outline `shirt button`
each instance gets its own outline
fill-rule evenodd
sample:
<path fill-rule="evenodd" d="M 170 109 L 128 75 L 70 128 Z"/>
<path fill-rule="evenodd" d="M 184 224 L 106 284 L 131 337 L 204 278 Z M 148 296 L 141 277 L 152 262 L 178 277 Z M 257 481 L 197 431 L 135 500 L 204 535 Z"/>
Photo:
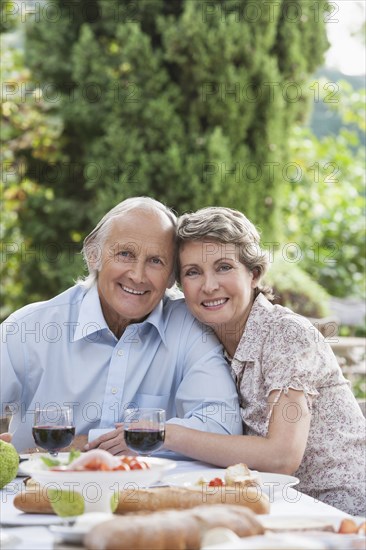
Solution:
<path fill-rule="evenodd" d="M 123 356 L 124 355 L 124 351 L 121 349 L 120 348 L 117 352 L 118 357 L 119 356 Z"/>
<path fill-rule="evenodd" d="M 118 389 L 114 387 L 114 388 L 111 389 L 111 393 L 114 394 L 116 394 L 118 391 Z"/>

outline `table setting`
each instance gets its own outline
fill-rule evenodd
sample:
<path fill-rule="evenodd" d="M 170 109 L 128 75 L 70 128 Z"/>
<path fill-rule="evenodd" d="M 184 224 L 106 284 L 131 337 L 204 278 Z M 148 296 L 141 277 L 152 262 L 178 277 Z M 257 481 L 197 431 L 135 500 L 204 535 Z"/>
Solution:
<path fill-rule="evenodd" d="M 237 464 L 223 469 L 164 450 L 165 416 L 162 410 L 141 410 L 139 415 L 133 412 L 124 427 L 124 438 L 131 452 L 130 456 L 114 456 L 106 451 L 96 449 L 85 452 L 63 450 L 75 433 L 70 412 L 64 411 L 57 417 L 49 412 L 44 420 L 44 412 L 36 411 L 33 432 L 40 451 L 21 455 L 17 476 L 1 489 L 1 548 L 27 550 L 73 548 L 102 549 L 161 550 L 188 549 L 207 550 L 264 549 L 312 549 L 316 550 L 365 548 L 365 518 L 356 518 L 296 490 L 299 480 L 293 476 L 249 470 L 245 464 Z"/>

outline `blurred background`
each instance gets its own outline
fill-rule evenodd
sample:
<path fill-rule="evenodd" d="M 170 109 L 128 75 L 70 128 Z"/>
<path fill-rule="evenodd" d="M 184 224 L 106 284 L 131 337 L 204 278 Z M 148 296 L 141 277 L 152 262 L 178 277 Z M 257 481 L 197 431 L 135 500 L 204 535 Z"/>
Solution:
<path fill-rule="evenodd" d="M 2 319 L 26 303 L 50 298 L 71 285 L 85 270 L 80 254 L 83 239 L 107 210 L 128 196 L 147 195 L 164 202 L 179 214 L 210 204 L 239 208 L 259 227 L 272 264 L 267 280 L 275 289 L 278 301 L 311 318 L 321 331 L 338 346 L 339 360 L 351 379 L 357 397 L 366 397 L 365 366 L 365 60 L 365 2 L 348 0 L 130 0 L 1 0 L 2 78 L 2 262 Z"/>

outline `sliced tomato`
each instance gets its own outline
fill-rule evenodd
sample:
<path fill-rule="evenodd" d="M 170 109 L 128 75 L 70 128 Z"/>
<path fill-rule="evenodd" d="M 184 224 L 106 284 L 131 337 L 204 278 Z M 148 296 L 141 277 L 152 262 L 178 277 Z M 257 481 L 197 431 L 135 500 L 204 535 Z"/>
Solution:
<path fill-rule="evenodd" d="M 121 462 L 119 466 L 115 468 L 114 469 L 114 470 L 123 471 L 129 471 L 131 469 L 129 465 L 123 462 Z"/>
<path fill-rule="evenodd" d="M 223 486 L 225 485 L 224 481 L 220 478 L 217 477 L 213 479 L 208 483 L 209 486 L 214 487 Z"/>
<path fill-rule="evenodd" d="M 84 465 L 84 468 L 87 470 L 97 471 L 98 470 L 108 471 L 112 470 L 99 459 L 93 459 Z"/>
<path fill-rule="evenodd" d="M 143 470 L 148 469 L 148 465 L 145 462 L 141 461 L 135 459 L 130 462 L 130 466 L 131 470 Z"/>

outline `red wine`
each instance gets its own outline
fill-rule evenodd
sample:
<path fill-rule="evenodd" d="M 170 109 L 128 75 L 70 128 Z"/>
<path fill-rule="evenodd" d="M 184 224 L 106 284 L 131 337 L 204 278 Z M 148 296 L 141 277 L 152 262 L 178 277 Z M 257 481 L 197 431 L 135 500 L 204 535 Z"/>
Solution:
<path fill-rule="evenodd" d="M 137 429 L 133 429 L 125 430 L 124 433 L 125 442 L 130 449 L 136 452 L 143 454 L 147 454 L 157 450 L 163 445 L 165 438 L 165 430 L 143 429 Z"/>
<path fill-rule="evenodd" d="M 75 435 L 75 426 L 36 426 L 38 427 L 33 427 L 32 432 L 36 445 L 48 450 L 49 451 L 57 451 L 61 449 L 70 445 Z"/>

